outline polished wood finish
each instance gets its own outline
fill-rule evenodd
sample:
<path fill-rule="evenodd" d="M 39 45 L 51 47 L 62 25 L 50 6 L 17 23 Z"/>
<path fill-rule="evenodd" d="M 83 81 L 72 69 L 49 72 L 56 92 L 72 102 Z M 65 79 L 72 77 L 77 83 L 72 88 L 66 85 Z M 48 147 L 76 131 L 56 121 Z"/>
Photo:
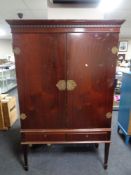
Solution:
<path fill-rule="evenodd" d="M 24 142 L 30 141 L 29 142 L 33 141 L 32 142 L 36 141 L 41 142 L 54 141 L 52 142 L 59 141 L 66 141 L 64 142 L 73 141 L 100 141 L 98 140 L 102 141 L 106 141 L 109 140 L 110 134 L 109 132 L 83 132 L 79 133 L 81 132 L 69 133 L 71 132 L 66 133 L 62 132 L 64 133 L 56 132 L 58 133 L 50 132 L 51 133 L 45 132 L 25 132 L 27 133 L 22 133 L 22 137 Z"/>
<path fill-rule="evenodd" d="M 116 61 L 117 59 L 117 50 L 120 27 L 124 20 L 50 20 L 8 20 L 7 22 L 10 24 L 13 35 L 13 45 L 16 61 L 16 68 L 19 98 L 21 118 L 21 144 L 25 146 L 29 144 L 57 144 L 94 143 L 97 147 L 99 143 L 105 143 L 105 156 L 104 167 L 107 167 L 111 130 L 111 123 L 114 82 Z M 27 148 L 24 146 L 25 165 L 27 166 Z"/>
<path fill-rule="evenodd" d="M 22 128 L 20 132 L 22 133 L 33 132 L 46 132 L 51 133 L 49 132 L 58 133 L 74 133 L 78 132 L 76 133 L 80 132 L 78 133 L 85 132 L 96 132 L 105 131 L 109 131 L 110 133 L 111 129 L 112 128 L 92 128 L 88 129 L 25 129 L 23 130 Z"/>
<path fill-rule="evenodd" d="M 106 141 L 106 140 L 102 141 L 42 141 L 44 142 L 40 141 L 35 141 L 21 142 L 22 145 L 38 145 L 45 144 L 49 145 L 56 144 L 89 144 L 104 143 L 111 143 L 111 141 L 109 140 Z"/>
<path fill-rule="evenodd" d="M 35 142 L 40 141 L 38 142 L 43 141 L 41 142 L 48 141 L 65 141 L 65 134 L 61 133 L 63 134 L 59 133 L 57 134 L 51 133 L 24 133 L 22 134 L 23 140 L 24 141 L 26 142 L 27 141 L 31 142 L 32 140 L 32 142 L 37 141 Z"/>
<path fill-rule="evenodd" d="M 5 20 L 10 24 L 11 28 L 14 28 L 16 30 L 17 27 L 20 26 L 23 28 L 23 27 L 27 25 L 27 26 L 32 28 L 32 27 L 36 25 L 36 26 L 41 25 L 52 25 L 53 28 L 53 25 L 65 25 L 63 26 L 64 28 L 67 27 L 67 29 L 69 25 L 86 25 L 94 27 L 96 27 L 100 25 L 103 25 L 104 27 L 109 26 L 107 27 L 112 26 L 116 27 L 115 28 L 119 26 L 120 27 L 123 23 L 126 20 L 45 20 L 47 19 L 43 20 L 25 19 L 27 20 Z"/>
<path fill-rule="evenodd" d="M 112 112 L 112 98 L 114 82 L 114 78 L 116 59 L 116 55 L 112 54 L 111 50 L 113 46 L 117 46 L 118 38 L 117 34 L 102 33 L 98 34 L 88 33 L 68 33 L 67 36 L 67 65 L 68 69 L 67 78 L 76 81 L 77 86 L 72 93 L 72 91 L 68 93 L 67 109 L 68 127 L 71 128 L 94 128 L 99 127 L 101 128 L 106 127 L 110 127 L 111 121 L 105 117 L 107 112 Z M 89 121 L 88 116 L 92 116 Z M 96 77 L 97 74 L 97 79 Z"/>
<path fill-rule="evenodd" d="M 12 33 L 16 34 L 17 33 L 44 33 L 42 32 L 49 33 L 60 33 L 71 32 L 75 33 L 82 32 L 90 32 L 94 33 L 99 32 L 105 32 L 116 33 L 120 32 L 120 28 L 121 24 L 126 20 L 8 20 L 6 21 L 10 24 Z"/>
<path fill-rule="evenodd" d="M 66 55 L 65 48 L 65 34 L 52 34 L 54 35 L 46 34 L 36 34 L 38 35 L 30 34 L 31 35 L 24 34 L 20 35 L 16 34 L 13 39 L 14 39 L 14 47 L 20 48 L 21 52 L 16 58 L 16 68 L 18 87 L 19 96 L 20 108 L 21 113 L 25 113 L 27 116 L 26 120 L 21 120 L 22 129 L 26 129 L 53 128 L 51 129 L 64 127 L 65 105 L 65 97 L 66 91 L 60 91 L 56 88 L 56 84 L 60 79 L 66 79 L 65 62 L 65 53 Z M 24 46 L 28 46 L 27 50 Z"/>
<path fill-rule="evenodd" d="M 74 133 L 76 134 L 67 134 L 67 138 L 66 136 L 68 142 L 69 141 L 75 141 L 73 140 L 80 141 L 96 141 L 94 140 L 98 141 L 99 140 L 104 141 L 108 140 L 107 134 L 105 133 L 99 133 L 101 134 L 95 133 L 88 133 L 78 134 Z"/>

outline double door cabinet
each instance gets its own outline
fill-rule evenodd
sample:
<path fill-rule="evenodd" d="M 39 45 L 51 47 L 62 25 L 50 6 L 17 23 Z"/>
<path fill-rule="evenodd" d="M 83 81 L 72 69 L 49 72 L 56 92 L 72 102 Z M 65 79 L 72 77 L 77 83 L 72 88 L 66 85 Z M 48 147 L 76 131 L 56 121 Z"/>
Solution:
<path fill-rule="evenodd" d="M 104 167 L 107 168 L 108 155 L 110 143 L 112 109 L 115 69 L 117 57 L 117 50 L 120 26 L 125 21 L 121 20 L 110 20 L 106 21 L 98 20 L 93 21 L 87 20 L 8 20 L 12 30 L 13 38 L 13 47 L 16 60 L 16 69 L 19 97 L 21 125 L 21 142 L 24 151 L 25 169 L 28 169 L 27 150 L 29 144 L 56 144 L 93 143 L 98 146 L 99 143 L 105 143 L 105 152 Z"/>

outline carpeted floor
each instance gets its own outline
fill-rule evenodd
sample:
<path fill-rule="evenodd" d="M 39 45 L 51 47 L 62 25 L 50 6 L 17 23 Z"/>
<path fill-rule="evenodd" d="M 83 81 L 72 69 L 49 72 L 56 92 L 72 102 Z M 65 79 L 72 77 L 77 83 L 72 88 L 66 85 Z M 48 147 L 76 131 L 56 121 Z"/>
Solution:
<path fill-rule="evenodd" d="M 23 170 L 22 163 L 22 157 L 20 147 L 20 125 L 18 120 L 13 127 L 8 131 L 4 132 L 0 132 L 0 175 L 59 175 L 131 175 L 131 143 L 127 146 L 124 142 L 124 138 L 117 134 L 117 112 L 113 112 L 112 131 L 112 142 L 110 150 L 109 161 L 109 165 L 107 170 L 104 170 L 102 166 L 104 153 L 104 145 L 100 144 L 99 148 L 100 149 L 96 150 L 93 145 L 61 145 L 41 146 L 37 148 L 31 148 L 29 152 L 29 171 L 27 172 Z M 10 93 L 17 96 L 16 89 Z"/>

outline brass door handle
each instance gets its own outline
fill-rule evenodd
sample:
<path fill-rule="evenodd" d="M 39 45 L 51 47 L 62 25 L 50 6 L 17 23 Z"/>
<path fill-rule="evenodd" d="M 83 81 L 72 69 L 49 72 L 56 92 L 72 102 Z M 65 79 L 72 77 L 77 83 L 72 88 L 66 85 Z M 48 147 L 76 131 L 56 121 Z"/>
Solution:
<path fill-rule="evenodd" d="M 67 80 L 67 90 L 70 91 L 74 90 L 75 89 L 77 85 L 75 81 L 73 80 Z"/>
<path fill-rule="evenodd" d="M 73 91 L 76 87 L 77 85 L 75 81 L 73 80 L 66 80 L 68 81 L 63 80 L 59 80 L 56 85 L 56 88 L 57 86 L 58 90 L 63 91 L 67 89 L 69 91 Z"/>
<path fill-rule="evenodd" d="M 56 86 L 58 89 L 58 90 L 62 91 L 66 90 L 66 81 L 64 80 L 59 80 L 56 85 Z"/>

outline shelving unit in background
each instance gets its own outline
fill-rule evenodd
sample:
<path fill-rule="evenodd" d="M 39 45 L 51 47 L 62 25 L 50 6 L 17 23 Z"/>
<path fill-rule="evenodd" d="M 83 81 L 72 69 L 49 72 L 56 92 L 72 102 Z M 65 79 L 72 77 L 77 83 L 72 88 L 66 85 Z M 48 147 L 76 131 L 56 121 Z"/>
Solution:
<path fill-rule="evenodd" d="M 121 89 L 122 83 L 123 73 L 125 72 L 129 72 L 131 69 L 131 60 L 129 60 L 129 57 L 127 61 L 126 56 L 126 51 L 125 53 L 123 52 L 124 53 L 119 52 L 118 55 L 117 65 L 116 69 L 115 84 L 115 90 L 114 97 L 113 110 L 119 110 L 119 105 L 121 94 Z"/>
<path fill-rule="evenodd" d="M 130 139 L 131 139 L 131 72 L 128 73 L 124 73 L 123 75 L 121 91 L 121 98 L 119 107 L 118 120 L 118 133 L 120 129 L 125 136 L 125 143 L 128 144 Z"/>
<path fill-rule="evenodd" d="M 16 78 L 15 67 L 14 63 L 10 62 L 3 64 L 0 65 L 0 93 L 5 93 L 12 89 L 16 87 L 17 83 L 16 85 Z"/>

